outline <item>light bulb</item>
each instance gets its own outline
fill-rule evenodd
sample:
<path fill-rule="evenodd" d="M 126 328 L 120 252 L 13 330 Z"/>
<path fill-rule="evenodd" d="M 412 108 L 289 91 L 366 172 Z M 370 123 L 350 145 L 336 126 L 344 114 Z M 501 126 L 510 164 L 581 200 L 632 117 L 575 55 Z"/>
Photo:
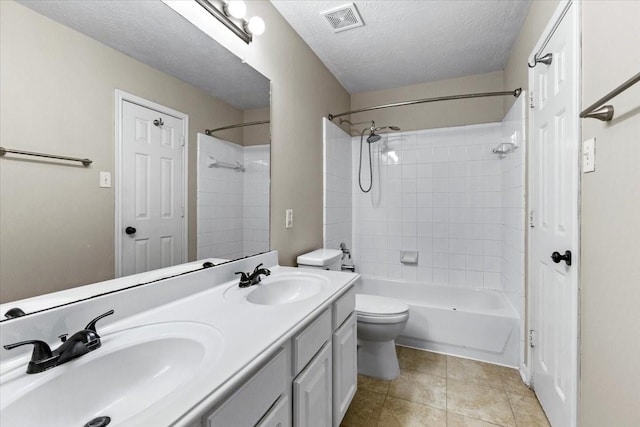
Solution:
<path fill-rule="evenodd" d="M 231 0 L 226 3 L 225 7 L 225 11 L 233 17 L 237 19 L 241 19 L 245 16 L 247 9 L 244 1 L 240 0 Z"/>
<path fill-rule="evenodd" d="M 265 29 L 265 24 L 261 17 L 255 16 L 251 18 L 250 19 L 248 23 L 247 28 L 251 34 L 259 36 L 260 35 L 264 33 Z"/>

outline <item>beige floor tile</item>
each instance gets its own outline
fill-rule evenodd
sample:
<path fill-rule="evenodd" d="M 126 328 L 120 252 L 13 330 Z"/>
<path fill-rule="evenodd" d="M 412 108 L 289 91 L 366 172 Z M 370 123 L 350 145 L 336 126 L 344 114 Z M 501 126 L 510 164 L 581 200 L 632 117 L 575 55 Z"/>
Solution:
<path fill-rule="evenodd" d="M 422 427 L 426 426 L 433 427 L 446 427 L 446 411 L 420 404 L 387 396 L 382 411 L 378 425 L 380 427 Z"/>
<path fill-rule="evenodd" d="M 505 390 L 508 392 L 515 393 L 527 396 L 534 397 L 534 393 L 522 380 L 519 372 L 515 369 L 509 369 L 503 372 L 501 376 Z"/>
<path fill-rule="evenodd" d="M 497 425 L 483 421 L 463 416 L 462 415 L 450 412 L 447 412 L 447 427 L 496 427 Z"/>
<path fill-rule="evenodd" d="M 516 423 L 518 427 L 549 427 L 550 425 L 538 401 L 535 396 L 525 395 L 517 393 L 511 393 L 507 393 L 515 417 Z"/>
<path fill-rule="evenodd" d="M 446 379 L 442 377 L 427 374 L 415 371 L 403 370 L 397 379 L 392 381 L 389 390 L 388 396 L 404 399 L 417 403 L 424 404 L 437 408 L 446 409 Z"/>
<path fill-rule="evenodd" d="M 444 377 L 446 376 L 446 356 L 436 353 L 398 346 L 397 349 L 399 362 L 401 369 L 411 370 Z"/>
<path fill-rule="evenodd" d="M 362 375 L 358 375 L 358 389 L 368 390 L 386 395 L 389 389 L 390 383 L 391 385 L 391 380 L 382 380 Z"/>
<path fill-rule="evenodd" d="M 507 395 L 501 388 L 488 387 L 468 382 L 462 382 L 448 377 L 447 382 L 447 411 L 454 412 L 469 417 L 496 424 L 503 426 L 515 426 L 515 421 L 511 409 Z"/>
<path fill-rule="evenodd" d="M 385 399 L 386 395 L 365 390 L 358 390 L 355 395 L 343 420 L 340 426 L 347 427 L 367 427 L 376 426 L 379 420 L 380 415 Z"/>
<path fill-rule="evenodd" d="M 456 380 L 503 389 L 503 382 L 502 377 L 505 373 L 507 368 L 482 362 L 466 359 L 449 356 L 447 356 L 447 378 L 451 378 Z"/>

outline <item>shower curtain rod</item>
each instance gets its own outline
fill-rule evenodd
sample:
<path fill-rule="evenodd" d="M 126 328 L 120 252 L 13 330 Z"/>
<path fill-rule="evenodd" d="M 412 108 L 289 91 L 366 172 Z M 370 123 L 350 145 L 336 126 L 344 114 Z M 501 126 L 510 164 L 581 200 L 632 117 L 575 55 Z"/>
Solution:
<path fill-rule="evenodd" d="M 264 121 L 257 121 L 230 125 L 218 128 L 205 130 L 205 135 L 210 135 L 214 132 L 229 129 L 242 127 L 251 126 L 270 123 L 269 119 Z"/>
<path fill-rule="evenodd" d="M 512 91 L 492 92 L 479 93 L 455 95 L 430 98 L 407 101 L 381 105 L 363 108 L 349 111 L 338 114 L 329 114 L 328 119 L 332 121 L 334 118 L 346 115 L 375 110 L 387 108 L 411 105 L 423 103 L 452 100 L 486 97 L 511 95 L 517 98 L 521 93 L 523 89 L 519 88 Z"/>

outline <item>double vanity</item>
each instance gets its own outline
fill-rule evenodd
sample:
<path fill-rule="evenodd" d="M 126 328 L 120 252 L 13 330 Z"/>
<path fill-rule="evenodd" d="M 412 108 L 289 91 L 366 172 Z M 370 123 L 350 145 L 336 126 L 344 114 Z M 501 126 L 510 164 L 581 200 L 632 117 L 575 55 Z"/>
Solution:
<path fill-rule="evenodd" d="M 328 271 L 307 271 L 277 265 L 277 252 L 271 252 L 108 293 L 0 323 L 0 335 L 3 346 L 29 340 L 43 340 L 54 352 L 65 344 L 56 337 L 86 330 L 85 324 L 104 312 L 115 311 L 94 324 L 100 343 L 91 351 L 38 373 L 27 374 L 27 367 L 36 354 L 32 354 L 33 344 L 0 351 L 0 425 L 95 426 L 104 425 L 143 426 L 338 426 L 356 391 L 356 316 L 354 312 L 357 274 Z M 236 271 L 251 272 L 261 263 L 268 274 L 251 286 L 240 287 Z"/>

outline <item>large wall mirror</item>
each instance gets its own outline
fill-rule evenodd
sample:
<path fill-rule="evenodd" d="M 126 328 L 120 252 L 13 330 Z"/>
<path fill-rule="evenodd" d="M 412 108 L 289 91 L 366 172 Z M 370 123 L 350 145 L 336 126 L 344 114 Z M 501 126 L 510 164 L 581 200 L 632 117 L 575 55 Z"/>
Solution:
<path fill-rule="evenodd" d="M 122 275 L 137 273 L 135 281 L 121 281 L 123 287 L 161 278 L 144 275 L 145 271 L 192 262 L 190 269 L 202 268 L 202 259 L 214 259 L 218 263 L 269 250 L 270 81 L 217 43 L 159 0 L 122 1 L 2 1 L 0 16 L 0 136 L 2 148 L 91 159 L 89 167 L 77 162 L 7 153 L 0 158 L 0 320 L 5 320 L 5 311 L 17 300 L 36 299 L 39 303 L 23 310 L 27 313 L 70 302 L 67 298 L 47 298 L 90 284 L 117 278 L 118 233 L 125 233 L 126 224 L 118 229 L 118 193 L 138 190 L 136 181 L 119 175 L 118 134 L 118 94 L 129 94 L 188 116 L 185 132 L 187 167 L 182 175 L 184 192 L 184 233 L 180 256 L 160 259 L 133 270 L 122 270 Z M 163 188 L 163 176 L 150 177 L 150 192 Z M 161 274 L 174 275 L 179 272 L 170 268 Z"/>

